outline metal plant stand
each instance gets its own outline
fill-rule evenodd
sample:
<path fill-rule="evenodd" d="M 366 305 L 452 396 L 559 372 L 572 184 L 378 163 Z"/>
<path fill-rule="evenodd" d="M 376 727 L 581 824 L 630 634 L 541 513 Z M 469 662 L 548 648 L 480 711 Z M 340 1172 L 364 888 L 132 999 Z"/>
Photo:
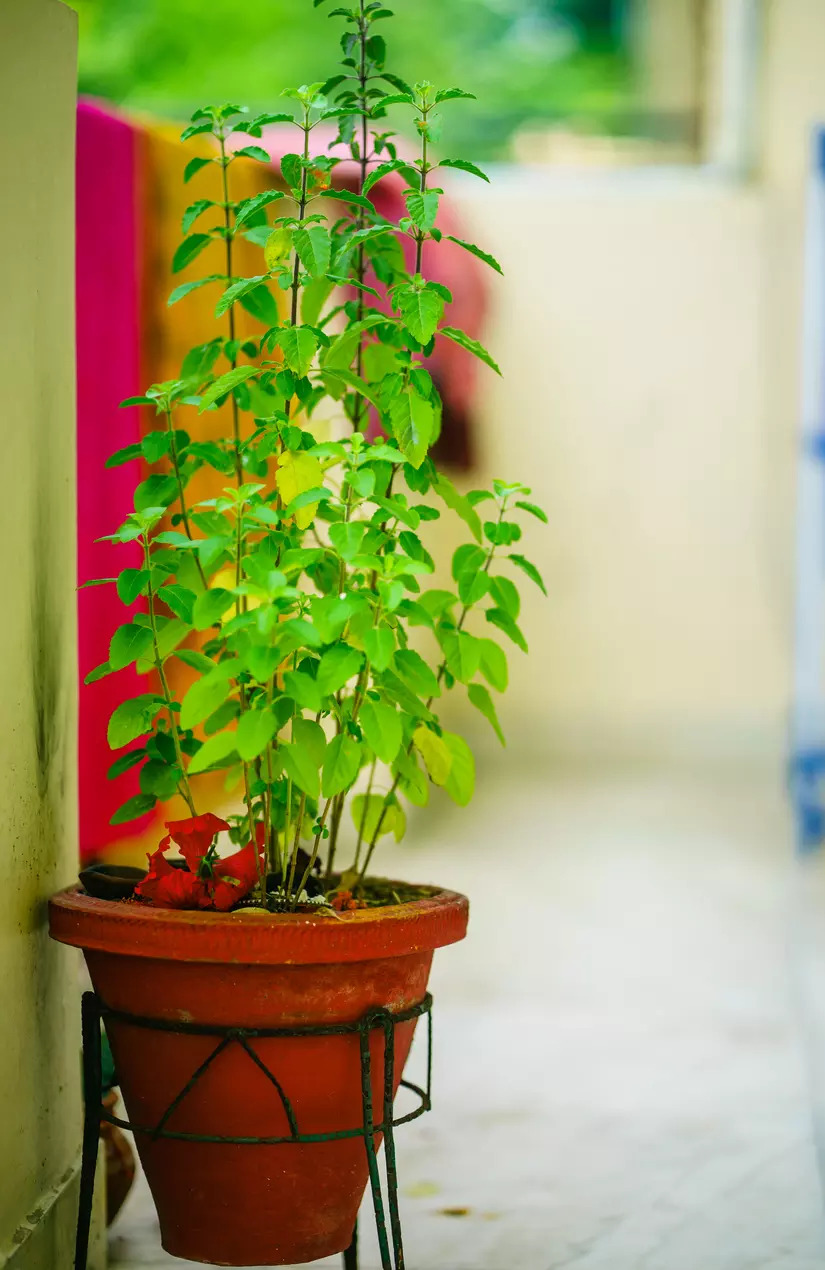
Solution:
<path fill-rule="evenodd" d="M 74 1270 L 86 1270 L 100 1127 L 101 1120 L 137 1134 L 195 1142 L 247 1145 L 277 1145 L 293 1143 L 314 1143 L 359 1137 L 364 1139 L 382 1270 L 405 1270 L 399 1208 L 394 1129 L 419 1117 L 431 1108 L 432 1033 L 432 998 L 428 993 L 420 1003 L 396 1014 L 382 1007 L 371 1010 L 356 1022 L 294 1028 L 246 1028 L 205 1025 L 149 1019 L 111 1010 L 91 991 L 82 997 L 83 1068 L 85 1104 L 80 1193 Z M 154 1126 L 133 1124 L 109 1113 L 102 1103 L 101 1024 L 110 1018 L 151 1030 L 216 1037 L 216 1047 L 179 1092 Z M 354 1034 L 359 1038 L 362 1109 L 361 1126 L 327 1133 L 301 1134 L 287 1094 L 251 1044 L 256 1039 L 314 1037 Z M 233 1043 L 239 1045 L 270 1080 L 284 1108 L 290 1131 L 287 1137 L 225 1137 L 176 1132 L 166 1127 L 174 1112 L 216 1058 Z M 394 1065 L 394 1032 L 396 1024 L 423 1016 L 427 1016 L 427 1055 L 425 1088 L 403 1079 L 400 1084 L 417 1095 L 419 1102 L 413 1111 L 397 1118 L 393 1117 Z M 382 1119 L 375 1121 L 369 1034 L 380 1028 L 384 1034 L 384 1074 Z M 358 1270 L 357 1224 L 350 1247 L 343 1254 L 343 1270 Z M 386 1164 L 386 1208 L 380 1175 L 375 1136 L 383 1134 Z"/>

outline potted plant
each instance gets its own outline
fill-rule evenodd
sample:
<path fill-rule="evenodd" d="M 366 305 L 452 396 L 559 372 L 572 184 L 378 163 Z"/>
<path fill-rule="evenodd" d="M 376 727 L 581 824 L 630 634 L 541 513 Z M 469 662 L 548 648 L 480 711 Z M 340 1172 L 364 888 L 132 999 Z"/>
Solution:
<path fill-rule="evenodd" d="M 251 117 L 233 105 L 197 110 L 183 136 L 211 137 L 213 150 L 187 164 L 185 180 L 217 166 L 222 197 L 197 199 L 187 211 L 174 269 L 186 269 L 215 238 L 223 245 L 223 270 L 179 285 L 169 302 L 202 285 L 216 288 L 219 332 L 187 355 L 178 380 L 154 385 L 136 402 L 157 413 L 157 426 L 110 464 L 141 457 L 152 469 L 135 489 L 135 509 L 111 538 L 140 544 L 140 563 L 106 582 L 138 609 L 112 635 L 109 658 L 88 680 L 134 665 L 147 673 L 146 690 L 113 711 L 108 736 L 118 756 L 107 776 L 139 768 L 140 791 L 114 817 L 122 823 L 179 794 L 189 815 L 173 820 L 138 883 L 109 878 L 58 894 L 51 903 L 52 936 L 82 949 L 106 1018 L 121 1088 L 155 1200 L 166 1250 L 191 1260 L 237 1266 L 303 1262 L 347 1248 L 368 1174 L 364 1141 L 341 1133 L 362 1120 L 358 1038 L 347 1026 L 378 1006 L 403 1017 L 394 1029 L 395 1087 L 407 1056 L 434 949 L 464 937 L 468 907 L 464 896 L 373 876 L 373 855 L 383 834 L 404 835 L 406 802 L 422 807 L 435 784 L 463 806 L 472 797 L 475 762 L 466 741 L 441 725 L 438 711 L 446 692 L 460 686 L 500 735 L 491 689 L 506 689 L 507 661 L 501 638 L 527 650 L 519 625 L 519 573 L 543 588 L 538 571 L 517 551 L 522 514 L 547 519 L 519 483 L 461 494 L 428 455 L 439 434 L 441 403 L 425 362 L 438 341 L 452 341 L 498 371 L 490 353 L 445 318 L 452 296 L 423 273 L 424 244 L 440 242 L 438 169 L 457 168 L 484 177 L 472 162 L 434 157 L 440 106 L 470 94 L 405 83 L 385 70 L 385 42 L 373 28 L 388 10 L 363 0 L 345 16 L 343 71 L 327 81 L 288 92 L 289 112 Z M 269 124 L 294 123 L 298 145 L 280 164 L 285 187 L 233 202 L 231 168 L 239 158 L 270 161 L 259 141 Z M 453 554 L 450 585 L 429 586 L 435 564 L 419 530 L 446 509 L 464 522 L 468 541 Z M 358 175 L 358 190 L 336 188 L 338 159 L 313 148 L 313 131 L 333 119 Z M 404 182 L 406 213 L 394 224 L 376 212 L 369 192 L 391 174 Z M 263 246 L 260 274 L 235 277 L 232 245 L 241 233 Z M 401 156 L 386 120 L 399 107 L 412 116 L 419 153 Z M 341 435 L 318 438 L 313 424 L 320 401 L 338 402 Z M 223 407 L 231 426 L 222 441 L 198 438 L 203 413 Z M 193 500 L 189 482 L 204 467 L 219 475 L 218 496 Z M 262 334 L 242 341 L 235 334 L 237 304 L 261 321 Z M 379 1107 L 384 1033 L 369 1037 Z M 169 684 L 172 663 L 185 665 L 192 679 L 179 701 Z M 316 1031 L 284 1038 L 254 1036 L 271 1028 Z M 491 255 L 454 237 L 459 246 L 498 270 Z M 217 1049 L 209 1027 L 238 1030 Z M 295 1123 L 317 1141 L 286 1141 Z"/>

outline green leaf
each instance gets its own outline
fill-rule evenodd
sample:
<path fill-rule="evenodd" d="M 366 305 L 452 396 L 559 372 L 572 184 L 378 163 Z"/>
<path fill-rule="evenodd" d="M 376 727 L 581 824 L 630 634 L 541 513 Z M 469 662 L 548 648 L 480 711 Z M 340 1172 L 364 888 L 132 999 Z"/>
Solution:
<path fill-rule="evenodd" d="M 163 708 L 164 702 L 152 694 L 141 694 L 124 702 L 115 709 L 109 721 L 107 735 L 110 748 L 118 749 L 150 731 L 154 717 Z"/>
<path fill-rule="evenodd" d="M 438 90 L 435 97 L 435 105 L 447 100 L 460 99 L 467 99 L 476 100 L 475 94 L 469 93 L 457 88 Z"/>
<path fill-rule="evenodd" d="M 322 696 L 315 680 L 308 673 L 297 671 L 287 671 L 284 675 L 284 689 L 300 708 L 310 710 L 316 713 L 322 709 Z"/>
<path fill-rule="evenodd" d="M 241 758 L 248 762 L 254 760 L 265 750 L 277 731 L 277 721 L 272 711 L 268 709 L 261 710 L 248 710 L 242 714 L 238 722 L 236 734 L 236 748 Z"/>
<path fill-rule="evenodd" d="M 144 569 L 126 568 L 119 575 L 116 588 L 118 596 L 124 605 L 131 605 L 148 585 L 150 574 L 148 570 Z"/>
<path fill-rule="evenodd" d="M 490 583 L 488 576 L 483 570 L 476 573 L 464 572 L 458 582 L 458 589 L 459 597 L 464 605 L 470 607 L 478 603 L 488 592 Z"/>
<path fill-rule="evenodd" d="M 108 661 L 100 664 L 94 668 L 83 678 L 84 686 L 98 681 L 112 673 L 113 669 L 110 665 Z"/>
<path fill-rule="evenodd" d="M 182 231 L 184 235 L 188 234 L 191 227 L 195 220 L 207 210 L 212 207 L 217 206 L 212 199 L 200 199 L 189 205 L 184 212 L 182 220 Z"/>
<path fill-rule="evenodd" d="M 459 806 L 466 806 L 472 798 L 475 784 L 475 762 L 471 749 L 461 737 L 449 732 L 443 732 L 443 740 L 451 756 L 450 772 L 445 787 L 447 793 Z"/>
<path fill-rule="evenodd" d="M 175 583 L 170 583 L 163 586 L 158 592 L 158 598 L 166 604 L 176 616 L 189 625 L 192 620 L 192 611 L 196 597 L 195 593 L 187 588 Z"/>
<path fill-rule="evenodd" d="M 238 670 L 237 662 L 233 660 L 218 664 L 189 688 L 183 700 L 180 713 L 180 726 L 186 730 L 194 727 L 212 714 L 224 703 L 234 690 L 231 679 Z"/>
<path fill-rule="evenodd" d="M 363 638 L 366 654 L 372 666 L 380 672 L 386 669 L 390 664 L 395 648 L 395 639 L 393 633 L 387 626 L 369 629 Z"/>
<path fill-rule="evenodd" d="M 202 674 L 208 674 L 214 669 L 215 664 L 209 656 L 197 650 L 185 649 L 181 649 L 176 651 L 174 655 L 185 664 L 198 671 Z"/>
<path fill-rule="evenodd" d="M 231 757 L 236 754 L 236 732 L 224 731 L 209 737 L 203 744 L 189 763 L 189 774 L 196 774 L 216 765 L 228 766 Z"/>
<path fill-rule="evenodd" d="M 213 162 L 212 158 L 197 156 L 189 160 L 184 168 L 183 179 L 185 184 L 201 169 L 205 166 Z"/>
<path fill-rule="evenodd" d="M 421 723 L 413 733 L 413 744 L 420 754 L 423 760 L 431 779 L 435 784 L 445 786 L 449 778 L 452 761 L 452 754 L 443 737 L 439 736 L 425 725 Z"/>
<path fill-rule="evenodd" d="M 366 198 L 353 192 L 346 190 L 326 190 L 324 193 L 324 198 L 340 201 L 362 208 L 370 212 L 375 212 L 374 205 Z"/>
<path fill-rule="evenodd" d="M 248 313 L 261 323 L 270 328 L 277 325 L 280 316 L 277 304 L 267 284 L 263 283 L 257 287 L 244 293 L 240 298 L 240 304 Z"/>
<path fill-rule="evenodd" d="M 215 318 L 220 318 L 237 301 L 264 282 L 266 275 L 260 275 L 241 279 L 234 282 L 224 291 L 215 308 Z"/>
<path fill-rule="evenodd" d="M 209 283 L 219 281 L 224 281 L 223 275 L 215 274 L 183 283 L 176 287 L 170 295 L 167 301 L 167 306 L 172 306 L 191 292 Z"/>
<path fill-rule="evenodd" d="M 542 577 L 536 566 L 526 559 L 523 555 L 511 553 L 506 557 L 510 560 L 530 578 L 541 590 L 547 596 L 547 591 Z"/>
<path fill-rule="evenodd" d="M 435 190 L 412 190 L 405 193 L 405 199 L 408 212 L 412 220 L 420 229 L 427 230 L 433 228 L 438 213 L 439 203 L 439 193 Z"/>
<path fill-rule="evenodd" d="M 440 695 L 440 685 L 435 675 L 429 666 L 419 654 L 411 649 L 398 649 L 394 656 L 394 665 L 399 675 L 419 696 L 430 697 Z"/>
<path fill-rule="evenodd" d="M 433 289 L 407 286 L 398 289 L 395 293 L 395 301 L 400 312 L 404 323 L 411 335 L 421 344 L 427 344 L 432 337 L 441 318 L 444 308 L 444 301 Z"/>
<path fill-rule="evenodd" d="M 375 184 L 388 174 L 398 171 L 405 175 L 406 179 L 412 182 L 418 178 L 418 174 L 415 168 L 405 161 L 396 159 L 380 164 L 371 171 L 364 182 L 362 188 L 362 194 L 366 195 Z"/>
<path fill-rule="evenodd" d="M 233 594 L 225 588 L 217 587 L 209 590 L 199 595 L 193 607 L 192 622 L 195 629 L 202 631 L 219 622 L 222 616 L 235 601 Z"/>
<path fill-rule="evenodd" d="M 266 190 L 241 202 L 236 209 L 235 222 L 236 229 L 263 208 L 284 197 L 284 192 L 276 190 Z"/>
<path fill-rule="evenodd" d="M 271 164 L 272 160 L 270 154 L 261 146 L 250 145 L 239 149 L 233 152 L 233 157 L 245 157 L 253 159 L 266 164 Z"/>
<path fill-rule="evenodd" d="M 321 225 L 314 224 L 306 228 L 294 229 L 293 234 L 293 243 L 303 265 L 312 278 L 323 277 L 329 270 L 331 250 L 330 239 L 327 230 Z"/>
<path fill-rule="evenodd" d="M 358 720 L 368 744 L 378 758 L 387 763 L 394 761 L 402 742 L 402 727 L 401 718 L 395 708 L 382 702 L 377 702 L 368 697 L 362 703 Z"/>
<path fill-rule="evenodd" d="M 481 651 L 476 638 L 463 631 L 452 631 L 446 630 L 439 633 L 439 641 L 444 652 L 447 668 L 457 681 L 468 684 L 475 675 L 480 666 Z"/>
<path fill-rule="evenodd" d="M 501 375 L 501 370 L 488 351 L 478 342 L 457 328 L 447 327 L 441 327 L 437 334 L 444 336 L 468 351 L 481 360 L 497 373 Z"/>
<path fill-rule="evenodd" d="M 544 510 L 534 503 L 522 500 L 517 500 L 515 504 L 516 507 L 527 512 L 545 524 L 548 524 L 548 517 Z"/>
<path fill-rule="evenodd" d="M 503 649 L 493 640 L 482 637 L 479 641 L 481 648 L 481 657 L 480 666 L 481 672 L 487 680 L 497 691 L 502 692 L 506 690 L 508 682 L 508 673 L 507 658 Z"/>
<path fill-rule="evenodd" d="M 279 747 L 279 752 L 285 772 L 301 790 L 313 799 L 317 799 L 320 792 L 320 779 L 317 765 L 308 751 L 304 749 L 298 744 L 282 742 Z"/>
<path fill-rule="evenodd" d="M 431 403 L 418 395 L 410 384 L 404 391 L 393 399 L 390 405 L 390 419 L 393 435 L 403 453 L 413 467 L 419 468 L 424 460 L 433 437 L 435 422 L 435 415 Z"/>
<path fill-rule="evenodd" d="M 437 167 L 444 167 L 456 169 L 464 171 L 476 176 L 489 183 L 489 177 L 477 166 L 472 162 L 462 159 L 443 159 L 438 163 Z"/>
<path fill-rule="evenodd" d="M 308 753 L 317 767 L 321 766 L 326 752 L 327 744 L 326 734 L 319 723 L 298 716 L 292 723 L 292 739 Z"/>
<path fill-rule="evenodd" d="M 109 655 L 109 663 L 112 670 L 117 670 L 129 665 L 148 652 L 153 642 L 152 632 L 150 628 L 132 623 L 119 627 L 115 632 L 110 642 Z"/>
<path fill-rule="evenodd" d="M 129 822 L 142 816 L 154 808 L 157 801 L 156 797 L 152 794 L 141 793 L 130 798 L 120 806 L 110 819 L 109 824 L 116 825 Z"/>
<path fill-rule="evenodd" d="M 503 577 L 495 577 L 490 579 L 489 590 L 497 606 L 505 611 L 514 620 L 518 618 L 520 610 L 520 599 L 517 587 L 510 579 Z"/>
<path fill-rule="evenodd" d="M 452 576 L 458 583 L 464 575 L 475 576 L 484 566 L 487 559 L 487 552 L 481 547 L 474 544 L 465 544 L 456 549 L 453 555 L 451 569 Z"/>
<path fill-rule="evenodd" d="M 211 234 L 193 234 L 183 239 L 174 254 L 171 267 L 173 273 L 179 272 L 193 262 L 197 257 L 212 241 Z"/>
<path fill-rule="evenodd" d="M 170 799 L 178 790 L 178 785 L 180 777 L 180 769 L 157 759 L 152 759 L 143 766 L 139 774 L 139 785 L 142 793 L 161 800 Z"/>
<path fill-rule="evenodd" d="M 329 533 L 330 540 L 338 554 L 344 561 L 351 561 L 360 551 L 365 535 L 370 527 L 362 522 L 341 522 L 330 526 Z"/>
<path fill-rule="evenodd" d="M 334 736 L 327 749 L 322 770 L 322 791 L 325 797 L 330 798 L 351 786 L 357 778 L 360 767 L 362 748 L 359 742 L 345 733 Z"/>
<path fill-rule="evenodd" d="M 499 739 L 502 746 L 506 745 L 505 737 L 500 726 L 495 706 L 488 690 L 480 683 L 469 684 L 468 691 L 469 700 L 484 716 L 490 723 Z"/>
<path fill-rule="evenodd" d="M 480 518 L 467 498 L 458 491 L 452 482 L 443 473 L 437 473 L 433 487 L 444 503 L 460 517 L 471 531 L 477 542 L 481 542 L 482 534 Z"/>
<path fill-rule="evenodd" d="M 343 643 L 339 643 L 334 645 L 323 654 L 319 663 L 316 680 L 319 691 L 324 695 L 335 693 L 347 683 L 360 669 L 363 659 L 363 654 Z"/>
<path fill-rule="evenodd" d="M 366 795 L 360 794 L 352 798 L 351 809 L 353 823 L 357 832 L 365 842 L 371 842 L 376 835 L 380 837 L 390 833 L 394 834 L 397 841 L 402 837 L 405 826 L 405 818 L 402 810 L 395 800 L 387 803 L 383 795 L 375 794 Z"/>
<path fill-rule="evenodd" d="M 177 494 L 177 484 L 174 476 L 157 473 L 151 475 L 137 486 L 134 495 L 135 510 L 139 512 L 167 507 L 173 501 Z"/>
<path fill-rule="evenodd" d="M 445 235 L 445 239 L 454 243 L 481 260 L 503 276 L 503 269 L 497 260 L 490 254 L 484 251 L 476 245 L 472 243 L 458 238 L 452 235 Z"/>
<path fill-rule="evenodd" d="M 217 378 L 206 391 L 201 398 L 198 410 L 201 413 L 240 384 L 260 373 L 260 367 L 253 365 L 247 366 L 235 367 Z"/>
<path fill-rule="evenodd" d="M 185 636 L 191 632 L 191 625 L 177 618 L 169 619 L 157 618 L 156 623 L 158 627 L 158 654 L 162 662 L 170 655 Z M 147 672 L 153 669 L 153 662 L 147 659 L 138 665 L 138 669 L 143 672 Z"/>
<path fill-rule="evenodd" d="M 504 632 L 524 653 L 528 652 L 528 645 L 519 627 L 506 611 L 497 607 L 488 609 L 485 613 L 486 620 Z"/>
<path fill-rule="evenodd" d="M 106 774 L 107 779 L 112 780 L 124 773 L 143 761 L 146 756 L 147 752 L 143 746 L 133 751 L 130 751 L 123 755 L 110 766 Z"/>
<path fill-rule="evenodd" d="M 304 377 L 309 371 L 318 346 L 317 336 L 310 327 L 284 327 L 278 334 L 278 343 L 282 350 L 288 366 L 300 377 Z"/>

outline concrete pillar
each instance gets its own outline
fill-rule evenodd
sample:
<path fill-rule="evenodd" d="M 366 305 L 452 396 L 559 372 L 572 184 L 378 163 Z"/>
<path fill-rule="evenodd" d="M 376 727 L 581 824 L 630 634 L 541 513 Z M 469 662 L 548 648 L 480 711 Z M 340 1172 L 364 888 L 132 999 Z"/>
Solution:
<path fill-rule="evenodd" d="M 78 964 L 72 955 L 47 939 L 46 899 L 76 873 L 75 400 L 74 349 L 74 155 L 76 52 L 76 15 L 57 0 L 0 0 L 0 116 L 5 120 L 0 207 L 3 282 L 0 286 L 0 787 L 0 1018 L 3 1027 L 0 1048 L 0 1266 L 10 1270 L 68 1270 L 72 1263 L 80 1126 Z"/>

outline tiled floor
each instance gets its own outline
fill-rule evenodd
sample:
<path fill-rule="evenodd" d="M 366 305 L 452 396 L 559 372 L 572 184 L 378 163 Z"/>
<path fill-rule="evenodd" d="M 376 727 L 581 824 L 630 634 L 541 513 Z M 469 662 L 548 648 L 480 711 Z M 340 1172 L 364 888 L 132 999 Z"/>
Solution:
<path fill-rule="evenodd" d="M 819 1193 L 806 1093 L 806 1063 L 790 1001 L 799 925 L 786 813 L 780 791 L 758 782 L 609 778 L 512 779 L 486 779 L 470 814 L 446 809 L 418 820 L 420 844 L 386 851 L 385 870 L 466 890 L 474 898 L 471 935 L 464 945 L 439 953 L 432 987 L 436 998 L 434 1114 L 398 1132 L 408 1270 L 817 1270 L 824 1265 Z M 161 1252 L 148 1195 L 138 1187 L 113 1230 L 112 1263 L 121 1270 L 184 1265 Z M 364 1213 L 364 1270 L 380 1266 Z"/>

